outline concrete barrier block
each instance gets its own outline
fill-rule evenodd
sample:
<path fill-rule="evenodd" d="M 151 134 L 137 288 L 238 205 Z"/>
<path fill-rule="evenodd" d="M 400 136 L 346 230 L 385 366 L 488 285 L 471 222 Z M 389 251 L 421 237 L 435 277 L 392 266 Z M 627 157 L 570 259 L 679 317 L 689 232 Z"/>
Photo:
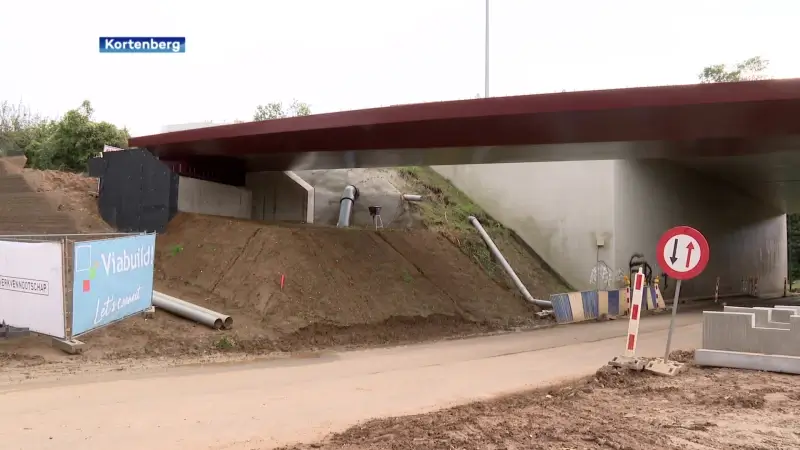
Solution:
<path fill-rule="evenodd" d="M 82 353 L 85 346 L 84 342 L 74 339 L 68 340 L 64 340 L 56 338 L 52 338 L 52 346 L 69 354 L 78 354 Z"/>
<path fill-rule="evenodd" d="M 702 349 L 698 349 L 695 353 L 694 363 L 701 366 L 721 367 L 741 369 L 767 371 L 774 372 L 794 374 L 800 374 L 800 357 L 783 355 L 767 355 L 763 354 L 716 350 Z"/>

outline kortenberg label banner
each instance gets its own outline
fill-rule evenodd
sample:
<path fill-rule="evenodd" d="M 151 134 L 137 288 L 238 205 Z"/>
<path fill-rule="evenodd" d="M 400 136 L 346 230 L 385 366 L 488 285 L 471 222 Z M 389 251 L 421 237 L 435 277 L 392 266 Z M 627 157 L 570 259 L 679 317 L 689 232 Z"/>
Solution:
<path fill-rule="evenodd" d="M 155 234 L 93 241 L 77 242 L 74 247 L 72 332 L 75 336 L 106 325 L 142 311 L 150 307 L 152 303 L 152 298 L 155 249 Z"/>

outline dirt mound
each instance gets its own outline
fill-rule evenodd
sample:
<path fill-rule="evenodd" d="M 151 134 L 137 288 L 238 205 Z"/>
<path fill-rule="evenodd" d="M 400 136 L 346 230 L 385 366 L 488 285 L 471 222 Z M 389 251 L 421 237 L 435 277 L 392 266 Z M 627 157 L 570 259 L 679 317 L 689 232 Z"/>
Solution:
<path fill-rule="evenodd" d="M 535 325 L 534 312 L 522 299 L 495 283 L 462 253 L 439 234 L 427 231 L 386 231 L 346 230 L 305 226 L 283 227 L 219 217 L 179 214 L 157 241 L 156 287 L 164 292 L 235 316 L 236 326 L 228 334 L 233 347 L 248 350 L 291 350 L 337 346 L 387 344 Z"/>
<path fill-rule="evenodd" d="M 20 235 L 72 233 L 77 231 L 76 225 L 69 215 L 63 212 L 45 197 L 37 193 L 34 186 L 27 181 L 22 172 L 19 156 L 14 158 L 0 158 L 0 234 L 9 235 Z"/>
<path fill-rule="evenodd" d="M 496 273 L 489 275 L 469 252 L 464 252 L 457 235 L 439 230 L 376 231 L 300 226 L 285 227 L 218 217 L 179 214 L 157 240 L 156 289 L 234 316 L 235 328 L 229 331 L 215 331 L 160 311 L 153 320 L 133 318 L 86 335 L 87 357 L 193 356 L 226 351 L 257 353 L 371 345 L 387 345 L 539 326 L 532 308 Z M 0 223 L 16 226 L 26 233 L 62 233 L 111 231 L 98 215 L 96 197 L 97 179 L 78 174 L 24 169 L 24 158 L 0 158 L 0 191 L 10 198 L 0 205 Z M 520 261 L 530 256 L 512 246 L 503 250 L 524 279 L 539 277 L 537 266 L 529 273 Z M 543 283 L 531 283 L 533 294 L 545 289 Z M 25 355 L 27 345 L 20 344 L 18 350 Z"/>
<path fill-rule="evenodd" d="M 792 375 L 722 369 L 693 369 L 675 378 L 638 373 L 637 383 L 649 389 L 631 389 L 628 384 L 600 387 L 595 377 L 559 386 L 527 392 L 487 402 L 478 402 L 428 414 L 372 420 L 328 437 L 325 441 L 309 445 L 292 446 L 292 450 L 322 449 L 327 450 L 432 449 L 613 449 L 644 450 L 673 448 L 700 449 L 781 449 L 798 448 L 797 426 L 800 392 Z"/>

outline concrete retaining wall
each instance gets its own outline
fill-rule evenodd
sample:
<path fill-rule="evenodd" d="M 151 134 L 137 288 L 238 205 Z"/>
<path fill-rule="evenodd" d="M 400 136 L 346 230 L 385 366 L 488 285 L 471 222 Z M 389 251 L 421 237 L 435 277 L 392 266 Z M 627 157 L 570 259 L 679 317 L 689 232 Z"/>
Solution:
<path fill-rule="evenodd" d="M 527 244 L 572 286 L 583 291 L 595 288 L 589 279 L 598 258 L 614 270 L 627 264 L 628 254 L 623 262 L 616 262 L 614 250 L 618 238 L 614 233 L 614 161 L 582 161 L 570 162 L 437 166 L 432 168 L 449 180 L 494 218 L 516 232 Z M 597 244 L 598 235 L 606 241 L 598 253 Z"/>
<path fill-rule="evenodd" d="M 184 212 L 242 218 L 251 218 L 252 196 L 248 189 L 217 183 L 186 177 L 179 177 L 178 192 L 178 210 Z"/>
<path fill-rule="evenodd" d="M 333 226 L 338 223 L 341 196 L 346 185 L 355 185 L 359 191 L 359 197 L 353 206 L 350 225 L 354 227 L 373 227 L 373 219 L 368 210 L 369 206 L 382 206 L 381 218 L 385 228 L 412 228 L 420 225 L 420 221 L 416 219 L 408 207 L 408 202 L 402 200 L 402 193 L 416 193 L 402 191 L 407 183 L 392 169 L 371 168 L 373 169 L 342 169 L 298 171 L 294 172 L 314 188 L 314 223 Z"/>
<path fill-rule="evenodd" d="M 788 323 L 776 322 L 776 318 L 786 318 L 786 313 L 779 312 L 777 316 L 772 316 L 763 308 L 752 309 L 744 308 L 733 308 L 722 312 L 704 312 L 703 319 L 703 336 L 702 349 L 709 350 L 763 354 L 770 355 L 800 356 L 800 309 L 786 308 L 777 308 L 792 311 Z M 757 319 L 759 324 L 764 326 L 757 326 Z"/>
<path fill-rule="evenodd" d="M 314 223 L 314 188 L 290 170 L 283 172 L 254 172 L 246 174 L 246 186 L 252 193 L 252 201 L 251 216 L 252 220 L 273 221 L 280 221 Z"/>
<path fill-rule="evenodd" d="M 453 166 L 435 166 L 435 170 L 447 178 L 495 218 L 516 232 L 552 267 L 577 289 L 591 289 L 590 273 L 599 258 L 615 271 L 621 269 L 626 272 L 629 258 L 635 253 L 642 253 L 658 274 L 655 246 L 662 233 L 676 225 L 692 225 L 705 234 L 711 247 L 711 261 L 702 275 L 682 284 L 681 298 L 713 297 L 717 278 L 721 278 L 719 295 L 740 293 L 742 277 L 760 276 L 759 295 L 770 295 L 783 291 L 783 278 L 787 271 L 786 216 L 766 199 L 755 198 L 726 183 L 673 162 L 660 160 L 633 160 L 629 161 L 593 161 Z M 664 295 L 671 298 L 675 282 L 670 281 Z M 603 244 L 598 253 L 597 237 L 602 238 Z"/>

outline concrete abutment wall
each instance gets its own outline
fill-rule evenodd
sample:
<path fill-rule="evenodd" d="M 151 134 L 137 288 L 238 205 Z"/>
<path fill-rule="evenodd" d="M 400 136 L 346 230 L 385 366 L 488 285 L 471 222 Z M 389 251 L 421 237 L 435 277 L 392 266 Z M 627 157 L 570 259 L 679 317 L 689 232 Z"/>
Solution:
<path fill-rule="evenodd" d="M 251 218 L 252 194 L 249 189 L 182 176 L 179 178 L 178 195 L 178 210 L 184 212 L 240 218 Z"/>
<path fill-rule="evenodd" d="M 252 207 L 250 216 L 253 220 L 270 221 L 280 221 L 314 223 L 314 188 L 290 170 L 284 172 L 254 172 L 246 174 L 246 186 L 252 193 Z"/>
<path fill-rule="evenodd" d="M 609 160 L 456 166 L 435 166 L 435 170 L 447 178 L 495 218 L 516 232 L 552 267 L 578 290 L 592 289 L 590 274 L 598 259 L 614 270 L 626 271 L 631 254 L 642 253 L 658 275 L 661 271 L 656 262 L 656 244 L 662 233 L 673 226 L 686 225 L 695 227 L 705 235 L 711 247 L 711 258 L 707 269 L 700 277 L 683 283 L 681 298 L 712 297 L 718 276 L 720 280 L 720 295 L 740 293 L 742 277 L 759 276 L 759 294 L 767 295 L 781 293 L 787 268 L 786 215 L 765 200 L 748 196 L 730 185 L 670 161 L 658 160 L 613 161 Z M 670 280 L 663 294 L 671 298 L 675 282 Z M 598 249 L 598 239 L 604 245 Z"/>

